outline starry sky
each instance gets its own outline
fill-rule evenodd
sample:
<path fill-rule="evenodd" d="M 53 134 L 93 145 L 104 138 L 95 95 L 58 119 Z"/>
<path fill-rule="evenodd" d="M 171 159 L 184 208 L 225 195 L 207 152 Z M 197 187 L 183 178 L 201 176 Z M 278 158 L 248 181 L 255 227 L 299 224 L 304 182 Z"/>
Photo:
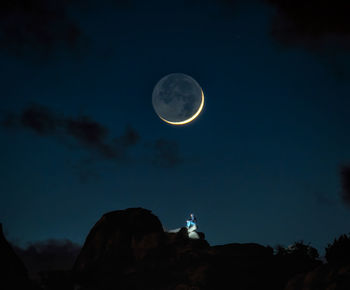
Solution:
<path fill-rule="evenodd" d="M 96 221 L 106 212 L 131 207 L 145 207 L 158 216 L 167 230 L 184 226 L 190 211 L 197 216 L 199 227 L 211 245 L 235 242 L 256 242 L 265 245 L 290 244 L 301 239 L 321 250 L 337 236 L 349 232 L 350 208 L 350 133 L 350 22 L 344 12 L 350 9 L 344 1 L 310 1 L 311 7 L 300 1 L 259 0 L 253 1 L 208 0 L 146 1 L 135 0 L 113 1 L 4 0 L 0 5 L 0 75 L 1 79 L 0 176 L 0 218 L 8 240 L 21 244 L 31 241 L 66 238 L 81 244 Z M 202 87 L 205 97 L 205 106 L 199 117 L 186 126 L 173 126 L 160 121 L 152 106 L 152 90 L 160 78 L 171 73 L 184 73 L 194 78 Z"/>

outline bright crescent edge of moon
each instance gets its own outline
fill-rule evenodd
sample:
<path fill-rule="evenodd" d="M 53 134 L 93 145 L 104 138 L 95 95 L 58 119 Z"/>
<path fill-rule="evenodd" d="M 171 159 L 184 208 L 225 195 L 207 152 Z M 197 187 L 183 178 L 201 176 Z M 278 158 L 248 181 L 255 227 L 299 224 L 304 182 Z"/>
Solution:
<path fill-rule="evenodd" d="M 201 105 L 200 105 L 198 110 L 193 116 L 186 120 L 182 121 L 175 122 L 169 121 L 165 119 L 160 116 L 159 116 L 163 121 L 172 125 L 183 125 L 188 123 L 194 120 L 201 112 L 203 108 L 204 104 L 204 94 L 202 89 L 202 98 Z"/>

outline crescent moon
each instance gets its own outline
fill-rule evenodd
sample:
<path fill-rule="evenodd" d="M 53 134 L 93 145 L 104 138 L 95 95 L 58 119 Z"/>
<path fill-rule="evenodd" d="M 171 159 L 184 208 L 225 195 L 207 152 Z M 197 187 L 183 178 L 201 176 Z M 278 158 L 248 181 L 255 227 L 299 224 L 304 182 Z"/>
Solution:
<path fill-rule="evenodd" d="M 171 121 L 169 121 L 165 119 L 160 116 L 159 117 L 165 122 L 172 125 L 183 125 L 188 123 L 194 120 L 201 112 L 204 106 L 204 95 L 203 90 L 201 90 L 202 94 L 201 96 L 202 98 L 201 103 L 198 109 L 198 110 L 193 116 L 186 120 L 182 121 L 175 122 Z"/>

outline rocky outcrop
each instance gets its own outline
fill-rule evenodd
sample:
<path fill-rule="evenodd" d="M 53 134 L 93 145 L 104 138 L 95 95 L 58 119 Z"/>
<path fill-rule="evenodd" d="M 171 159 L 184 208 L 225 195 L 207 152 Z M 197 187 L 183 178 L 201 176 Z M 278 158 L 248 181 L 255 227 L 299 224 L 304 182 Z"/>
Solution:
<path fill-rule="evenodd" d="M 225 288 L 229 283 L 239 289 L 260 289 L 261 284 L 273 280 L 273 256 L 272 249 L 256 244 L 233 244 L 211 247 L 204 239 L 204 233 L 198 233 L 199 238 L 195 239 L 190 238 L 186 227 L 174 232 L 164 232 L 160 220 L 149 211 L 141 208 L 132 208 L 124 210 L 107 213 L 97 222 L 90 232 L 74 266 L 75 283 L 82 289 L 214 289 Z M 269 282 L 270 289 L 278 289 Z"/>
<path fill-rule="evenodd" d="M 204 238 L 204 234 L 199 232 L 195 239 L 191 238 L 186 227 L 165 232 L 161 223 L 151 211 L 141 208 L 131 208 L 107 213 L 92 227 L 76 260 L 72 270 L 57 269 L 41 272 L 41 281 L 40 285 L 42 290 L 98 290 L 127 289 L 176 289 L 180 290 L 191 289 L 227 289 L 250 290 L 260 289 L 279 290 L 339 290 L 350 289 L 350 263 L 334 264 L 323 264 L 318 260 L 301 250 L 308 248 L 304 246 L 297 251 L 281 251 L 274 254 L 272 248 L 253 243 L 241 244 L 237 243 L 215 246 L 210 246 Z M 0 263 L 2 276 L 0 289 L 31 289 L 24 266 L 14 253 L 0 231 Z"/>
<path fill-rule="evenodd" d="M 4 236 L 2 228 L 2 224 L 0 222 L 0 289 L 8 290 L 15 289 L 35 289 L 33 284 L 29 279 L 27 274 L 27 270 L 22 262 L 18 257 Z"/>
<path fill-rule="evenodd" d="M 140 208 L 131 208 L 124 210 L 111 212 L 104 215 L 91 230 L 74 266 L 73 272 L 77 283 L 81 287 L 96 287 L 93 289 L 110 289 L 118 287 L 122 289 L 143 289 L 150 287 L 149 289 L 166 289 L 181 284 L 186 285 L 191 281 L 198 280 L 198 269 L 193 269 L 203 262 L 204 252 L 209 248 L 209 244 L 204 240 L 193 240 L 188 237 L 187 228 L 182 228 L 178 233 L 165 233 L 159 219 L 148 210 Z"/>

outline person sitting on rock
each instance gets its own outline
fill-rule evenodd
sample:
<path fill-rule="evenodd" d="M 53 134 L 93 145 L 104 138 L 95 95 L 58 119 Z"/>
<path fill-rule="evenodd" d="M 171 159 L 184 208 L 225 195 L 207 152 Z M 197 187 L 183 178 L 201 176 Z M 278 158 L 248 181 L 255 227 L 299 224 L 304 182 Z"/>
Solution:
<path fill-rule="evenodd" d="M 197 228 L 197 222 L 196 218 L 192 212 L 190 215 L 190 218 L 186 221 L 186 225 L 189 232 L 195 231 Z"/>

